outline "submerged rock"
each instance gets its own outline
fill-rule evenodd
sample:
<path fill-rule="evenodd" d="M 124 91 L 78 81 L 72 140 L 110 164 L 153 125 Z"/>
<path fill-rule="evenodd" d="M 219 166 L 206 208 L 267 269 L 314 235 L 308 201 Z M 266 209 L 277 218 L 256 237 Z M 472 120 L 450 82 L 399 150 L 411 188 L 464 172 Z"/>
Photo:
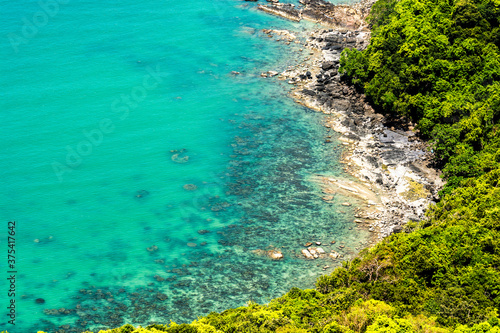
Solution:
<path fill-rule="evenodd" d="M 308 259 L 314 259 L 314 256 L 310 253 L 308 249 L 302 249 L 301 252 L 305 258 L 306 257 Z"/>
<path fill-rule="evenodd" d="M 341 257 L 342 256 L 338 253 L 334 251 L 332 251 L 329 255 L 329 257 L 333 259 L 334 260 L 335 260 Z"/>
<path fill-rule="evenodd" d="M 171 160 L 176 163 L 187 163 L 189 160 L 189 156 L 181 156 L 178 154 L 174 154 L 173 156 L 172 154 Z"/>
<path fill-rule="evenodd" d="M 281 251 L 275 250 L 271 250 L 267 252 L 267 254 L 271 259 L 275 260 L 279 260 L 284 258 L 284 257 Z"/>
<path fill-rule="evenodd" d="M 315 259 L 319 257 L 320 254 L 317 249 L 318 248 L 310 247 L 307 249 L 309 252 Z"/>
<path fill-rule="evenodd" d="M 144 198 L 150 195 L 150 193 L 146 190 L 140 190 L 136 192 L 135 198 L 139 199 Z"/>
<path fill-rule="evenodd" d="M 152 246 L 147 248 L 147 251 L 153 253 L 159 250 L 158 246 L 154 245 Z"/>
<path fill-rule="evenodd" d="M 192 184 L 186 184 L 182 187 L 186 190 L 189 191 L 193 191 L 197 190 L 198 187 L 196 185 Z"/>

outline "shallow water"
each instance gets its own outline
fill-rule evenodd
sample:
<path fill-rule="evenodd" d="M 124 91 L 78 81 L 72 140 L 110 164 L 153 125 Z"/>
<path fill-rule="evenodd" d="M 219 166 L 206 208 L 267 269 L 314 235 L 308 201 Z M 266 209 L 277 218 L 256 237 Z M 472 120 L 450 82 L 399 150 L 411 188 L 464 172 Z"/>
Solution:
<path fill-rule="evenodd" d="M 281 70 L 307 56 L 292 45 L 288 46 L 263 36 L 260 29 L 277 27 L 301 31 L 304 27 L 256 12 L 253 4 L 227 0 L 206 2 L 123 1 L 114 5 L 90 0 L 83 3 L 62 1 L 43 19 L 41 4 L 34 1 L 2 2 L 5 19 L 0 22 L 3 94 L 0 120 L 3 128 L 0 160 L 5 182 L 0 197 L 0 219 L 17 221 L 16 248 L 16 327 L 10 326 L 2 315 L 0 325 L 13 333 L 65 330 L 72 331 L 113 327 L 128 323 L 144 325 L 151 322 L 190 321 L 200 315 L 242 305 L 249 301 L 266 302 L 294 287 L 312 288 L 324 265 L 335 266 L 334 261 L 306 261 L 300 256 L 301 244 L 310 241 L 346 243 L 342 251 L 347 259 L 368 235 L 354 227 L 351 209 L 322 201 L 320 189 L 306 179 L 313 173 L 345 177 L 339 162 L 341 147 L 337 142 L 323 144 L 328 131 L 322 125 L 322 116 L 295 104 L 287 95 L 289 87 L 281 80 L 260 78 L 261 71 Z M 286 258 L 275 262 L 254 252 L 258 250 L 280 249 Z M 29 23 L 40 25 L 29 32 Z M 1 248 L 6 248 L 4 237 L 0 238 Z M 10 301 L 2 295 L 2 305 Z M 34 302 L 43 297 L 45 304 Z"/>

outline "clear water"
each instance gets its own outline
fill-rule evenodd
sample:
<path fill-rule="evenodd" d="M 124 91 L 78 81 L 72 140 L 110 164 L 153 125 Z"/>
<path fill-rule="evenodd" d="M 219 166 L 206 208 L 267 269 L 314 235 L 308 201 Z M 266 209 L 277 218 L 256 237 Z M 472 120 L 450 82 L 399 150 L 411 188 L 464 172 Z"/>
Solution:
<path fill-rule="evenodd" d="M 2 18 L 0 22 L 2 87 L 0 165 L 3 170 L 0 215 L 6 236 L 8 220 L 16 220 L 16 327 L 7 324 L 8 316 L 1 315 L 0 328 L 15 333 L 96 330 L 130 323 L 144 325 L 151 322 L 190 321 L 209 312 L 243 305 L 248 301 L 266 302 L 294 287 L 311 288 L 325 265 L 335 266 L 334 261 L 304 261 L 299 252 L 307 241 L 343 242 L 345 257 L 352 256 L 368 236 L 355 228 L 348 208 L 322 202 L 320 189 L 307 179 L 314 174 L 344 175 L 338 161 L 341 147 L 338 143 L 323 144 L 326 133 L 321 116 L 298 105 L 289 98 L 287 84 L 276 79 L 261 79 L 261 71 L 281 70 L 307 56 L 295 46 L 272 41 L 260 32 L 265 28 L 286 28 L 300 32 L 307 27 L 256 12 L 255 4 L 232 0 L 175 2 L 154 0 L 146 2 L 125 0 L 115 4 L 96 0 L 47 2 L 45 15 L 39 1 L 2 1 Z M 275 262 L 254 252 L 258 250 L 281 249 L 286 259 Z M 6 278 L 2 278 L 2 309 L 8 305 Z M 0 246 L 6 252 L 6 237 L 2 235 Z"/>

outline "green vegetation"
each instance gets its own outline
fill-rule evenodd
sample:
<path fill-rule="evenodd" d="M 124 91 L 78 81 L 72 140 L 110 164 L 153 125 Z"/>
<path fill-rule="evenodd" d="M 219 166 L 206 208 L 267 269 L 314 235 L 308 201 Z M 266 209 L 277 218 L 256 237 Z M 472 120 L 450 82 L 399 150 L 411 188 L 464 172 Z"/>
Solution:
<path fill-rule="evenodd" d="M 341 71 L 363 90 L 376 106 L 385 112 L 404 116 L 417 122 L 422 135 L 434 142 L 434 149 L 444 166 L 443 171 L 448 181 L 444 194 L 461 185 L 464 179 L 477 177 L 498 167 L 500 160 L 500 140 L 499 136 L 500 102 L 500 2 L 496 0 L 422 0 L 378 0 L 369 17 L 374 28 L 372 41 L 366 51 L 345 50 L 341 62 Z"/>
<path fill-rule="evenodd" d="M 326 293 L 336 290 L 348 288 L 367 298 L 372 298 L 386 301 L 398 309 L 400 315 L 413 314 L 423 314 L 435 317 L 437 323 L 447 327 L 453 327 L 458 324 L 479 323 L 496 314 L 500 306 L 500 209 L 500 171 L 496 170 L 478 179 L 469 181 L 467 185 L 458 189 L 451 195 L 430 210 L 428 221 L 406 226 L 413 232 L 392 235 L 373 248 L 366 250 L 359 257 L 344 268 L 336 269 L 331 276 L 323 276 L 318 280 L 317 287 L 319 291 Z"/>
<path fill-rule="evenodd" d="M 366 93 L 376 107 L 385 112 L 403 116 L 417 123 L 421 134 L 432 141 L 448 182 L 442 194 L 442 200 L 428 211 L 428 220 L 417 223 L 409 222 L 404 233 L 394 234 L 372 248 L 366 249 L 353 261 L 345 262 L 330 275 L 319 278 L 315 290 L 292 289 L 289 293 L 264 305 L 252 303 L 245 307 L 210 314 L 189 324 L 152 325 L 146 328 L 135 328 L 129 325 L 104 332 L 108 333 L 151 332 L 311 332 L 349 333 L 353 332 L 500 333 L 498 314 L 500 307 L 500 129 L 500 0 L 379 0 L 374 6 L 370 16 L 373 32 L 371 43 L 365 51 L 345 50 L 341 59 L 341 72 Z M 408 195 L 418 195 L 424 190 L 415 183 Z"/>
<path fill-rule="evenodd" d="M 120 328 L 98 332 L 102 333 L 158 333 L 162 332 L 177 333 L 217 333 L 240 332 L 251 333 L 255 332 L 298 333 L 316 332 L 321 333 L 352 333 L 356 332 L 405 333 L 500 333 L 500 321 L 494 317 L 489 320 L 473 326 L 466 326 L 460 325 L 453 329 L 439 327 L 434 319 L 420 315 L 401 317 L 397 315 L 397 309 L 384 302 L 373 300 L 364 301 L 360 300 L 354 301 L 351 293 L 344 291 L 339 291 L 328 295 L 322 294 L 315 290 L 302 290 L 294 288 L 289 293 L 282 297 L 274 300 L 267 306 L 259 305 L 252 303 L 247 306 L 224 311 L 220 314 L 212 313 L 189 324 L 152 325 L 144 328 L 127 325 Z"/>
<path fill-rule="evenodd" d="M 409 189 L 401 195 L 407 199 L 407 200 L 414 201 L 419 199 L 426 198 L 430 195 L 430 192 L 426 189 L 425 189 L 424 185 L 415 181 L 408 177 L 406 177 L 406 181 L 407 180 L 409 185 Z"/>

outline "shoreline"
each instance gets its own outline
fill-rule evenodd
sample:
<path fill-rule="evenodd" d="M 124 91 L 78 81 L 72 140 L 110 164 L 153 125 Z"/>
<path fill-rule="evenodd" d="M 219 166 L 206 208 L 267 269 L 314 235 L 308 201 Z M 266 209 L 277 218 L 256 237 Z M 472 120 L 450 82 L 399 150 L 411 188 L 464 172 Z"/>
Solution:
<path fill-rule="evenodd" d="M 434 156 L 430 149 L 430 145 L 417 137 L 412 123 L 402 119 L 392 120 L 376 112 L 368 103 L 365 96 L 343 81 L 338 71 L 339 67 L 340 54 L 344 48 L 356 48 L 361 50 L 367 47 L 370 39 L 370 32 L 365 21 L 373 2 L 369 0 L 351 5 L 327 5 L 337 16 L 330 17 L 331 21 L 336 23 L 337 28 L 333 29 L 330 23 L 327 27 L 308 32 L 309 36 L 303 46 L 310 51 L 310 59 L 286 70 L 277 75 L 278 80 L 284 80 L 293 85 L 290 96 L 298 103 L 325 115 L 324 126 L 331 129 L 340 135 L 339 139 L 346 146 L 341 161 L 344 165 L 344 171 L 358 180 L 356 182 L 343 179 L 334 179 L 326 175 L 315 175 L 310 179 L 320 186 L 324 195 L 323 200 L 328 203 L 336 194 L 360 201 L 359 209 L 352 220 L 359 226 L 363 226 L 373 233 L 372 245 L 393 233 L 402 232 L 409 221 L 418 221 L 424 219 L 427 208 L 438 200 L 438 193 L 444 184 L 439 170 L 432 167 Z M 303 0 L 304 9 L 295 11 L 301 13 L 306 12 L 315 17 L 321 14 L 318 8 L 315 16 L 311 3 L 324 5 L 323 0 Z M 324 138 L 326 145 L 331 141 L 331 136 Z M 278 16 L 285 17 L 269 11 L 265 12 Z M 292 31 L 284 30 L 292 35 Z M 335 10 L 338 6 L 342 10 Z"/>

